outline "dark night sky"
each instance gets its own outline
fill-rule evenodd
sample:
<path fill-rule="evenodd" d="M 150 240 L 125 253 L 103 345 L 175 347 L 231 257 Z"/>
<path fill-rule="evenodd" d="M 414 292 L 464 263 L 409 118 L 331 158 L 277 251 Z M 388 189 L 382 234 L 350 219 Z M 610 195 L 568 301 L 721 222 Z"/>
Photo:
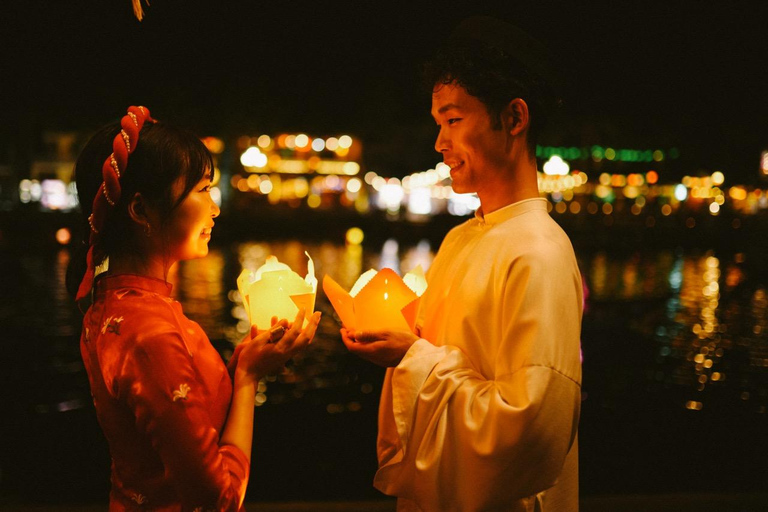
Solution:
<path fill-rule="evenodd" d="M 620 148 L 679 148 L 685 157 L 671 173 L 694 173 L 700 168 L 723 170 L 735 180 L 755 181 L 760 150 L 768 146 L 766 86 L 768 82 L 768 11 L 763 2 L 729 2 L 727 7 L 705 7 L 712 2 L 587 2 L 565 6 L 552 2 L 390 2 L 352 1 L 330 2 L 153 0 L 143 23 L 133 20 L 128 0 L 29 0 L 2 7 L 0 102 L 5 120 L 2 132 L 6 157 L 43 129 L 91 130 L 119 116 L 128 104 L 146 104 L 158 118 L 194 128 L 199 134 L 231 135 L 302 131 L 318 136 L 347 133 L 364 138 L 367 167 L 392 176 L 430 167 L 440 158 L 431 150 L 435 129 L 429 114 L 429 96 L 420 88 L 419 66 L 462 18 L 474 14 L 491 14 L 516 23 L 547 44 L 565 63 L 568 111 L 562 128 L 541 143 L 561 145 L 602 145 Z"/>

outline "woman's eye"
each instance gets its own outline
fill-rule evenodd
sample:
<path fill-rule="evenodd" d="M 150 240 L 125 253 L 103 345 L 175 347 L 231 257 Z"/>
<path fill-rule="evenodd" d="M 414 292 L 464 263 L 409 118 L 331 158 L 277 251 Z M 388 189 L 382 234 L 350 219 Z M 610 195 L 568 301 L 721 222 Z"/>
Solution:
<path fill-rule="evenodd" d="M 199 191 L 204 192 L 210 192 L 211 188 L 211 185 L 208 185 L 204 187 Z"/>

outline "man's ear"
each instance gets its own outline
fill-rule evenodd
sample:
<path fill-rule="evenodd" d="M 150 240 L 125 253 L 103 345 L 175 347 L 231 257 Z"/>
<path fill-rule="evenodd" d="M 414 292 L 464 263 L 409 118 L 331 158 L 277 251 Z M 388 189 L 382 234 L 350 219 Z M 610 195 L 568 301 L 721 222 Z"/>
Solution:
<path fill-rule="evenodd" d="M 529 127 L 530 117 L 527 103 L 521 98 L 515 98 L 508 103 L 502 114 L 505 121 L 505 127 L 509 134 L 513 136 L 518 135 Z"/>

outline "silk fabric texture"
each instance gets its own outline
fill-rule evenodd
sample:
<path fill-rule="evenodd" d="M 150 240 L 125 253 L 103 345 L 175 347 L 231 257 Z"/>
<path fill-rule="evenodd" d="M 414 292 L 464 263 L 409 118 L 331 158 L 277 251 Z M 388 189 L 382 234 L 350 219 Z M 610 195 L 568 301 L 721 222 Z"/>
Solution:
<path fill-rule="evenodd" d="M 511 511 L 534 510 L 566 512 L 578 509 L 577 429 L 580 407 L 580 334 L 583 285 L 569 238 L 547 213 L 545 200 L 537 198 L 516 203 L 487 215 L 481 214 L 450 231 L 427 274 L 428 288 L 422 298 L 419 317 L 421 339 L 414 344 L 398 366 L 387 371 L 380 407 L 378 449 L 379 467 L 374 484 L 383 493 L 398 496 L 398 510 L 448 511 Z"/>
<path fill-rule="evenodd" d="M 179 303 L 170 297 L 171 286 L 163 281 L 136 275 L 118 275 L 97 278 L 94 303 L 85 314 L 81 339 L 81 352 L 87 371 L 98 419 L 109 444 L 112 460 L 112 485 L 109 510 L 208 511 L 241 511 L 249 474 L 249 464 L 246 455 L 235 446 L 220 444 L 220 436 L 227 417 L 232 394 L 232 382 L 225 366 L 199 325 L 185 317 Z"/>

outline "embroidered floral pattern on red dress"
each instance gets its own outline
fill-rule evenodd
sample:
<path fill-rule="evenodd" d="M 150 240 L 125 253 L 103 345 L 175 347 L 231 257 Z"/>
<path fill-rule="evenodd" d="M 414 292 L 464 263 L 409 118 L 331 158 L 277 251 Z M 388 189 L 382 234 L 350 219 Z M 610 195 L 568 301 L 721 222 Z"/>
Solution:
<path fill-rule="evenodd" d="M 143 495 L 139 493 L 134 493 L 131 499 L 139 505 L 143 505 L 147 502 L 147 498 Z"/>
<path fill-rule="evenodd" d="M 101 330 L 102 335 L 108 332 L 120 335 L 120 326 L 124 320 L 123 316 L 117 317 L 110 316 L 105 320 Z"/>
<path fill-rule="evenodd" d="M 180 399 L 185 400 L 187 399 L 187 394 L 191 387 L 185 383 L 180 385 L 179 389 L 173 391 L 173 400 L 174 402 Z"/>

